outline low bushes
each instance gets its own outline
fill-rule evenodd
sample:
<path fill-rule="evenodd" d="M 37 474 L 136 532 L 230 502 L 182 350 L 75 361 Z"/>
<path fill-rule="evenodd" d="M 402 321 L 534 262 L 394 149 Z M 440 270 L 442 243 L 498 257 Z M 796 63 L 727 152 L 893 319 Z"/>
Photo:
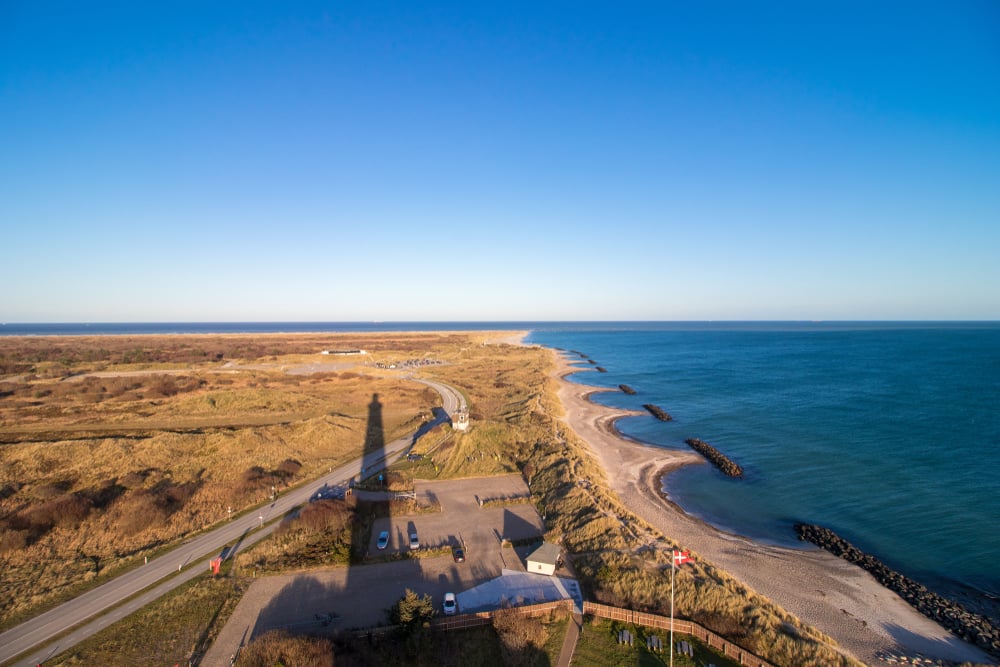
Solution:
<path fill-rule="evenodd" d="M 238 659 L 235 663 L 236 667 L 274 667 L 278 665 L 313 667 L 333 667 L 334 663 L 333 645 L 328 639 L 303 637 L 291 635 L 284 631 L 274 630 L 263 634 L 240 651 Z"/>

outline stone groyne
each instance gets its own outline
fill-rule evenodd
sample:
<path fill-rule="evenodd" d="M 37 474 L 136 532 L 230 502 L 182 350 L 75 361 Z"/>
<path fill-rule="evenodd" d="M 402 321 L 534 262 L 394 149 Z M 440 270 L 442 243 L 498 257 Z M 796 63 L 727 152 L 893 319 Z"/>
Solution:
<path fill-rule="evenodd" d="M 690 438 L 684 441 L 696 451 L 702 455 L 726 475 L 732 477 L 743 477 L 743 468 L 737 464 L 715 448 L 702 440 L 695 438 Z"/>
<path fill-rule="evenodd" d="M 651 404 L 643 404 L 643 407 L 649 411 L 653 416 L 660 420 L 665 422 L 670 421 L 674 418 L 658 406 Z"/>
<path fill-rule="evenodd" d="M 636 391 L 628 385 L 622 384 L 618 384 L 621 391 L 628 395 L 635 395 Z"/>
<path fill-rule="evenodd" d="M 882 585 L 896 593 L 921 613 L 940 624 L 958 637 L 979 647 L 996 657 L 1000 657 L 1000 629 L 984 616 L 969 611 L 959 604 L 929 590 L 917 582 L 891 569 L 876 557 L 862 551 L 829 529 L 816 525 L 799 523 L 794 526 L 799 538 L 810 542 L 862 568 L 874 576 Z"/>

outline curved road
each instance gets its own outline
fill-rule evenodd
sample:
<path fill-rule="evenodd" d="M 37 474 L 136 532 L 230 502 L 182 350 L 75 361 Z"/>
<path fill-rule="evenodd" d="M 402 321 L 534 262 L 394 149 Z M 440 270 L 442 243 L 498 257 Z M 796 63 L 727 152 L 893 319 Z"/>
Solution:
<path fill-rule="evenodd" d="M 251 545 L 273 532 L 281 522 L 276 520 L 306 503 L 320 488 L 346 485 L 351 478 L 386 467 L 390 458 L 406 450 L 414 441 L 412 433 L 389 443 L 379 452 L 373 452 L 341 466 L 323 477 L 290 490 L 265 507 L 183 542 L 179 547 L 7 631 L 0 634 L 0 664 L 4 665 L 13 659 L 151 587 L 160 584 L 108 613 L 84 625 L 50 645 L 12 664 L 18 667 L 34 667 L 206 571 L 212 558 L 222 554 L 228 545 L 234 545 L 225 555 L 230 558 L 240 549 Z M 408 379 L 428 385 L 441 395 L 445 412 L 451 414 L 465 407 L 464 397 L 455 389 L 439 382 L 410 377 Z"/>

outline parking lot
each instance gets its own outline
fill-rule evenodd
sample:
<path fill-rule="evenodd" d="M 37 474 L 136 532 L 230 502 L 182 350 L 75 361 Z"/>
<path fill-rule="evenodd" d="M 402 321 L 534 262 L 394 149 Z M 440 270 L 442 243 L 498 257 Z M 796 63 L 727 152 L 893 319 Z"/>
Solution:
<path fill-rule="evenodd" d="M 525 570 L 523 563 L 512 547 L 501 548 L 501 538 L 514 540 L 542 536 L 543 522 L 532 505 L 524 503 L 493 507 L 480 507 L 478 499 L 521 496 L 528 492 L 520 475 L 417 483 L 417 499 L 425 503 L 435 500 L 441 504 L 440 512 L 376 519 L 368 552 L 373 555 L 409 551 L 408 534 L 414 527 L 425 548 L 465 545 L 466 562 L 456 563 L 450 554 L 319 570 L 258 578 L 249 589 L 201 664 L 228 667 L 229 659 L 238 646 L 270 629 L 284 628 L 296 633 L 378 626 L 386 623 L 385 611 L 409 588 L 421 595 L 430 594 L 439 609 L 445 592 L 460 592 L 501 575 L 503 569 Z M 383 552 L 376 548 L 377 535 L 382 529 L 390 532 L 389 544 Z"/>
<path fill-rule="evenodd" d="M 441 512 L 381 518 L 374 522 L 369 549 L 370 555 L 409 551 L 409 534 L 415 531 L 423 548 L 464 546 L 468 562 L 478 562 L 485 566 L 498 558 L 501 539 L 517 540 L 541 535 L 543 530 L 541 518 L 531 504 L 525 503 L 493 507 L 479 507 L 479 499 L 525 496 L 529 491 L 519 475 L 434 482 L 416 482 L 417 501 L 422 505 L 440 503 Z M 381 531 L 389 531 L 389 542 L 385 550 L 378 550 L 376 542 Z M 517 568 L 517 564 L 505 565 L 500 561 L 499 567 Z"/>

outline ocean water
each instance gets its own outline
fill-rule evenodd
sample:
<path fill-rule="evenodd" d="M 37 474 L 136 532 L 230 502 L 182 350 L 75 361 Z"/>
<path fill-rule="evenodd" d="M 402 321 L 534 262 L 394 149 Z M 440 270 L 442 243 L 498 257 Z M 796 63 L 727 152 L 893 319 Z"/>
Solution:
<path fill-rule="evenodd" d="M 710 465 L 689 466 L 667 478 L 666 490 L 685 510 L 721 528 L 767 542 L 802 547 L 791 526 L 798 520 L 827 526 L 896 569 L 933 588 L 952 590 L 969 587 L 995 595 L 1000 592 L 1000 431 L 1000 324 L 879 324 L 685 323 L 553 328 L 533 331 L 528 342 L 584 353 L 608 371 L 574 373 L 571 380 L 612 389 L 626 383 L 639 393 L 631 397 L 619 391 L 597 394 L 593 399 L 605 405 L 642 410 L 642 403 L 656 403 L 675 418 L 666 424 L 646 415 L 619 420 L 618 430 L 631 437 L 659 447 L 686 449 L 685 438 L 696 437 L 711 443 L 745 468 L 744 480 L 728 479 Z"/>

